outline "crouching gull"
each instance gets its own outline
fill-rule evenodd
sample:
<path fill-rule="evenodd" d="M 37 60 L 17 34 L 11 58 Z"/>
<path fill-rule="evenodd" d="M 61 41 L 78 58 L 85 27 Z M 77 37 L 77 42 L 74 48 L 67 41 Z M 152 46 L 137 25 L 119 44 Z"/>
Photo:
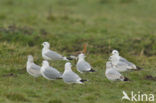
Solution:
<path fill-rule="evenodd" d="M 112 63 L 114 67 L 115 65 L 116 70 L 120 72 L 125 72 L 131 70 L 138 70 L 143 69 L 130 62 L 126 59 L 120 56 L 118 51 L 117 50 L 113 50 L 112 53 L 112 57 L 111 55 L 109 59 Z"/>
<path fill-rule="evenodd" d="M 42 52 L 42 57 L 46 60 L 66 60 L 67 61 L 72 59 L 73 58 L 68 58 L 61 55 L 54 51 L 50 50 L 50 46 L 49 42 L 44 42 L 42 43 L 43 47 Z"/>
<path fill-rule="evenodd" d="M 41 67 L 35 64 L 33 58 L 32 54 L 31 56 L 30 54 L 28 57 L 26 68 L 27 72 L 31 75 L 35 77 L 41 76 L 40 69 Z"/>
<path fill-rule="evenodd" d="M 109 61 L 107 62 L 106 63 L 106 69 L 105 74 L 108 80 L 113 81 L 119 81 L 117 80 L 122 81 L 128 81 L 128 78 L 127 78 L 123 76 L 117 71 L 115 70 L 111 62 Z"/>
<path fill-rule="evenodd" d="M 64 82 L 68 84 L 76 83 L 80 84 L 84 84 L 82 83 L 88 80 L 84 80 L 79 77 L 79 75 L 78 75 L 74 72 L 73 72 L 71 68 L 72 66 L 70 62 L 67 62 L 65 65 L 65 69 L 63 74 L 62 77 Z"/>
<path fill-rule="evenodd" d="M 48 62 L 49 61 L 44 60 L 42 63 L 41 72 L 42 76 L 47 79 L 50 80 L 61 79 L 62 78 L 62 74 L 56 69 L 50 66 Z"/>
<path fill-rule="evenodd" d="M 86 61 L 85 60 L 85 55 L 82 53 L 78 55 L 78 61 L 76 65 L 77 69 L 80 73 L 89 72 L 95 72 L 95 70 L 93 70 L 90 64 Z"/>

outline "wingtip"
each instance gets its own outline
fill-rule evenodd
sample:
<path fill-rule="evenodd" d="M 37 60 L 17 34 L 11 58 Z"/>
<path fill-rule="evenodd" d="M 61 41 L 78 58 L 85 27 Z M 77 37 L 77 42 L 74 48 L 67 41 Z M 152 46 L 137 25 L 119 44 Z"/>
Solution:
<path fill-rule="evenodd" d="M 138 66 L 136 66 L 137 70 L 142 70 L 144 69 Z"/>
<path fill-rule="evenodd" d="M 97 72 L 93 69 L 91 69 L 90 72 Z"/>
<path fill-rule="evenodd" d="M 63 60 L 67 61 L 72 60 L 74 59 L 70 57 L 63 57 Z"/>
<path fill-rule="evenodd" d="M 73 60 L 73 58 L 69 57 L 66 58 L 69 60 Z"/>
<path fill-rule="evenodd" d="M 81 79 L 80 82 L 84 83 L 85 82 L 89 80 Z"/>
<path fill-rule="evenodd" d="M 124 81 L 131 81 L 126 77 L 125 76 Z"/>

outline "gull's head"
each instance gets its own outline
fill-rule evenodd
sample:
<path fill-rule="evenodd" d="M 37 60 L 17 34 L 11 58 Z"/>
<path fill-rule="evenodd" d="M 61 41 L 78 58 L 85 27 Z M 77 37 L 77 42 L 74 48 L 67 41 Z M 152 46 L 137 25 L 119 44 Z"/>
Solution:
<path fill-rule="evenodd" d="M 78 59 L 84 59 L 85 57 L 86 56 L 82 53 L 78 55 Z"/>
<path fill-rule="evenodd" d="M 65 69 L 67 70 L 71 69 L 72 66 L 70 62 L 67 62 L 65 65 Z"/>
<path fill-rule="evenodd" d="M 113 50 L 112 53 L 114 56 L 115 54 L 119 55 L 119 52 L 117 50 Z"/>
<path fill-rule="evenodd" d="M 112 63 L 109 61 L 107 62 L 106 63 L 106 68 L 108 69 L 112 67 Z"/>
<path fill-rule="evenodd" d="M 46 60 L 45 59 L 42 63 L 42 66 L 49 66 L 49 62 Z"/>
<path fill-rule="evenodd" d="M 33 56 L 32 55 L 28 55 L 28 60 L 29 62 L 33 62 Z"/>
<path fill-rule="evenodd" d="M 42 43 L 43 47 L 45 47 L 49 48 L 50 46 L 49 42 L 44 42 Z"/>

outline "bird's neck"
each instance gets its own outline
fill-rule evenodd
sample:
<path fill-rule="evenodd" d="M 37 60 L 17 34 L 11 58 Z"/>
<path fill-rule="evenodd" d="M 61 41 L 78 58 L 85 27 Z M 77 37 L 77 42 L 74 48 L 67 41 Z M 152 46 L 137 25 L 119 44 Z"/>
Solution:
<path fill-rule="evenodd" d="M 113 55 L 112 58 L 112 63 L 113 65 L 117 65 L 119 61 L 120 58 L 119 55 Z"/>
<path fill-rule="evenodd" d="M 44 69 L 45 68 L 49 67 L 49 65 L 43 65 Z"/>
<path fill-rule="evenodd" d="M 115 56 L 119 57 L 119 54 L 115 54 Z"/>
<path fill-rule="evenodd" d="M 66 72 L 72 71 L 71 68 L 72 67 L 66 67 L 65 69 L 65 73 Z"/>
<path fill-rule="evenodd" d="M 28 59 L 27 63 L 30 63 L 28 64 L 33 63 L 33 61 L 29 61 Z"/>
<path fill-rule="evenodd" d="M 118 61 L 120 58 L 119 54 L 117 54 L 114 55 Z"/>
<path fill-rule="evenodd" d="M 49 50 L 49 47 L 43 47 L 43 49 L 41 50 L 45 51 Z"/>
<path fill-rule="evenodd" d="M 79 58 L 78 61 L 79 62 L 84 60 L 84 58 Z"/>

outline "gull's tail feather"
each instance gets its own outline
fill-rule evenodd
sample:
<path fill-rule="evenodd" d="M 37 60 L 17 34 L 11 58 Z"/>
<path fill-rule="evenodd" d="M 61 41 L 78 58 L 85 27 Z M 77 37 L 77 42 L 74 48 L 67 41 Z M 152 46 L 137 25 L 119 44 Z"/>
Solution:
<path fill-rule="evenodd" d="M 138 66 L 136 66 L 137 70 L 141 70 L 144 69 Z"/>
<path fill-rule="evenodd" d="M 87 81 L 89 80 L 81 79 L 80 82 L 82 82 L 82 83 Z"/>
<path fill-rule="evenodd" d="M 124 81 L 131 81 L 126 77 L 125 76 Z"/>
<path fill-rule="evenodd" d="M 70 57 L 63 57 L 63 60 L 67 61 L 72 60 L 74 59 Z"/>
<path fill-rule="evenodd" d="M 73 58 L 71 57 L 67 57 L 68 60 L 73 60 Z"/>
<path fill-rule="evenodd" d="M 97 72 L 91 68 L 90 72 Z"/>

